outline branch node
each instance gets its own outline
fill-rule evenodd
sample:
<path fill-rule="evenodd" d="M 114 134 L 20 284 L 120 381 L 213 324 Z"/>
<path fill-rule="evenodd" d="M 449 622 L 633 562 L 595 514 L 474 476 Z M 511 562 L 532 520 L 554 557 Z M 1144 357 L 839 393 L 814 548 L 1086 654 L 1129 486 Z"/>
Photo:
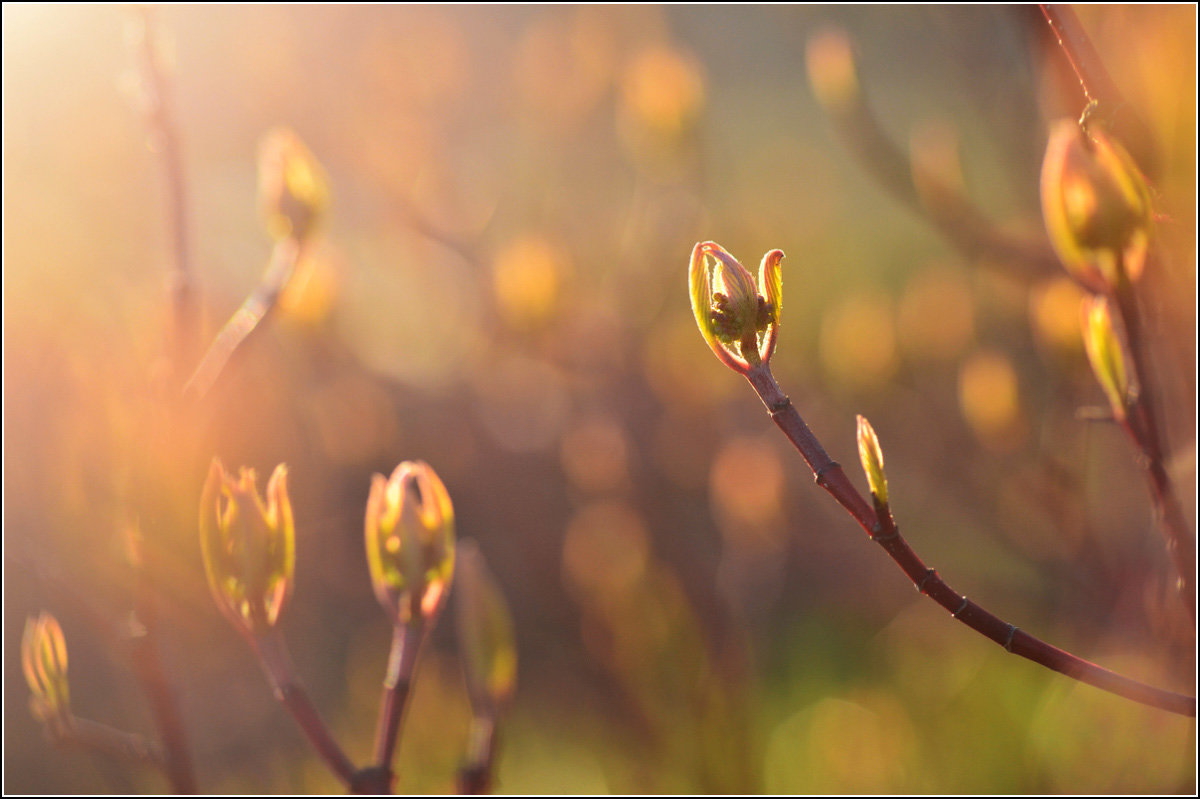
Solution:
<path fill-rule="evenodd" d="M 888 533 L 882 535 L 883 526 L 881 522 L 877 520 L 871 531 L 870 537 L 872 541 L 880 544 L 900 538 L 900 532 L 898 526 L 892 525 Z"/>
<path fill-rule="evenodd" d="M 785 395 L 782 398 L 768 405 L 768 411 L 773 418 L 784 411 L 791 406 L 790 398 Z"/>
<path fill-rule="evenodd" d="M 828 472 L 836 468 L 841 468 L 841 464 L 836 461 L 830 460 L 819 468 L 814 471 L 814 479 L 816 484 L 824 487 L 823 479 Z"/>
<path fill-rule="evenodd" d="M 1015 635 L 1019 628 L 1017 626 L 1009 624 L 1009 631 L 1005 642 L 1003 646 L 1006 651 L 1010 653 L 1012 652 L 1012 646 Z"/>
<path fill-rule="evenodd" d="M 924 594 L 926 585 L 931 578 L 935 577 L 937 573 L 935 569 L 930 568 L 926 570 L 925 574 L 916 585 L 917 590 L 922 594 Z"/>
<path fill-rule="evenodd" d="M 968 598 L 964 596 L 962 599 L 962 604 L 956 610 L 952 612 L 952 617 L 957 619 L 960 613 L 966 609 L 969 603 Z"/>

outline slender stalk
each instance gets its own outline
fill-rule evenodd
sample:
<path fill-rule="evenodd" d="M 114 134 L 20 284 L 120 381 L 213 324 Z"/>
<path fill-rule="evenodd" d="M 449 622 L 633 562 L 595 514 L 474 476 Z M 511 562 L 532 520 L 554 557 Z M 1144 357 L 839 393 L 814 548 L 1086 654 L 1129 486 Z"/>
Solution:
<path fill-rule="evenodd" d="M 817 484 L 824 488 L 892 558 L 921 592 L 950 612 L 957 620 L 1011 652 L 1072 678 L 1137 702 L 1186 716 L 1196 717 L 1196 698 L 1153 687 L 1123 676 L 1050 645 L 1006 622 L 955 591 L 932 569 L 927 567 L 902 537 L 888 514 L 878 517 L 873 508 L 858 492 L 837 462 L 833 461 L 775 381 L 766 363 L 751 368 L 746 375 L 775 422 L 799 451 L 815 474 Z"/>
<path fill-rule="evenodd" d="M 1144 458 L 1147 479 L 1168 553 L 1178 577 L 1177 587 L 1191 619 L 1195 622 L 1195 546 L 1192 533 L 1164 464 L 1165 443 L 1159 421 L 1157 386 L 1152 369 L 1136 295 L 1123 264 L 1119 262 L 1113 298 L 1122 322 L 1138 390 L 1122 423 L 1131 439 Z"/>
<path fill-rule="evenodd" d="M 281 632 L 273 630 L 265 635 L 251 639 L 252 645 L 274 691 L 276 699 L 287 709 L 332 773 L 349 789 L 356 784 L 356 769 L 332 735 L 297 677 Z"/>
<path fill-rule="evenodd" d="M 170 103 L 170 95 L 161 52 L 161 42 L 151 9 L 139 8 L 136 13 L 135 44 L 149 136 L 161 156 L 167 192 L 167 223 L 170 242 L 170 269 L 168 284 L 170 315 L 167 356 L 170 372 L 171 395 L 178 389 L 190 361 L 197 328 L 197 315 L 189 253 L 185 181 L 182 158 Z M 159 649 L 157 596 L 147 564 L 138 556 L 134 564 L 137 575 L 135 614 L 140 625 L 139 634 L 133 638 L 131 652 L 133 669 L 147 698 L 161 740 L 163 765 L 174 793 L 195 793 L 196 785 L 186 734 L 173 687 L 164 670 Z M 163 413 L 172 413 L 175 404 L 170 401 Z"/>
<path fill-rule="evenodd" d="M 116 759 L 153 765 L 165 770 L 167 766 L 162 749 L 156 744 L 139 735 L 127 732 L 87 719 L 72 716 L 63 724 L 51 725 L 49 731 L 56 744 L 78 747 Z"/>
<path fill-rule="evenodd" d="M 493 783 L 493 769 L 497 748 L 497 731 L 494 717 L 486 715 L 480 715 L 473 718 L 470 733 L 466 763 L 459 771 L 457 789 L 458 794 L 469 795 L 485 794 L 491 791 Z"/>
<path fill-rule="evenodd" d="M 250 337 L 274 308 L 281 293 L 299 260 L 303 244 L 295 238 L 288 237 L 278 241 L 273 249 L 270 261 L 261 281 L 221 330 L 204 355 L 199 365 L 184 388 L 185 398 L 198 401 L 206 396 L 221 375 L 232 356 Z"/>
<path fill-rule="evenodd" d="M 392 765 L 395 751 L 398 745 L 401 727 L 407 706 L 424 632 L 420 627 L 406 626 L 395 626 L 381 700 L 375 743 L 374 758 L 375 765 L 383 772 L 389 792 L 394 776 Z"/>
<path fill-rule="evenodd" d="M 193 269 L 191 265 L 186 180 L 181 148 L 172 106 L 172 98 L 161 51 L 161 40 L 152 9 L 140 5 L 137 10 L 136 44 L 142 91 L 148 130 L 154 149 L 160 154 L 166 191 L 167 226 L 169 242 L 170 270 L 168 281 L 169 302 L 171 310 L 170 359 L 173 375 L 173 385 L 181 385 L 187 374 L 182 372 L 192 361 L 198 329 L 198 317 Z"/>
<path fill-rule="evenodd" d="M 157 594 L 150 580 L 146 564 L 137 565 L 138 590 L 135 605 L 135 614 L 141 625 L 140 634 L 134 636 L 131 643 L 131 664 L 147 698 L 162 744 L 164 770 L 175 794 L 196 794 L 196 783 L 186 732 L 173 687 L 164 670 L 158 644 L 159 617 L 157 610 Z"/>
<path fill-rule="evenodd" d="M 1124 103 L 1112 80 L 1070 5 L 1050 4 L 1039 4 L 1039 8 L 1053 32 L 1064 54 L 1077 77 L 1086 99 L 1112 106 L 1118 106 Z"/>
<path fill-rule="evenodd" d="M 840 137 L 870 175 L 893 197 L 927 220 L 952 246 L 973 259 L 982 257 L 981 264 L 1004 269 L 1010 275 L 1015 268 L 1032 277 L 1052 273 L 1060 268 L 1057 258 L 1044 239 L 1019 239 L 998 229 L 968 197 L 912 162 L 908 154 L 895 145 L 870 108 L 864 92 L 857 85 L 837 103 L 822 105 Z"/>

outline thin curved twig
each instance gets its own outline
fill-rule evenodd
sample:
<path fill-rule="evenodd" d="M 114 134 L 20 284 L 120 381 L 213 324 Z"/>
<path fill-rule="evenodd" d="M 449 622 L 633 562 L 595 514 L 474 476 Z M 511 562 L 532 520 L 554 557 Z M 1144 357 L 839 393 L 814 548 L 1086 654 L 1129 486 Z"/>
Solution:
<path fill-rule="evenodd" d="M 301 242 L 293 237 L 286 237 L 276 243 L 269 263 L 261 281 L 225 325 L 209 347 L 183 390 L 185 399 L 198 402 L 207 395 L 222 373 L 234 353 L 244 344 L 276 306 L 279 297 L 299 260 L 302 248 Z"/>
<path fill-rule="evenodd" d="M 827 491 L 891 557 L 921 592 L 950 612 L 954 618 L 1011 652 L 1072 678 L 1139 703 L 1191 717 L 1196 717 L 1196 698 L 1147 685 L 1118 674 L 1044 642 L 1006 622 L 954 590 L 932 569 L 927 567 L 903 538 L 887 514 L 882 519 L 851 483 L 838 463 L 832 460 L 773 377 L 768 364 L 762 363 L 750 369 L 746 375 L 775 422 L 797 449 L 813 471 L 817 483 Z"/>

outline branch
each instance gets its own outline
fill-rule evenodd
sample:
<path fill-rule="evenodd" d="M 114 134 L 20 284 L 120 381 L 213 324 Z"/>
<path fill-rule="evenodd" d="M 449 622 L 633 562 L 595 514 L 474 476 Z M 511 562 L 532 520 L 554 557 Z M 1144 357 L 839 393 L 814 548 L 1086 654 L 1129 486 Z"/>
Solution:
<path fill-rule="evenodd" d="M 1186 716 L 1196 717 L 1196 698 L 1153 687 L 1125 677 L 1052 646 L 1008 623 L 951 589 L 935 570 L 928 568 L 902 537 L 888 514 L 877 514 L 848 479 L 840 465 L 833 461 L 774 379 L 766 363 L 750 368 L 746 375 L 775 422 L 798 450 L 814 473 L 817 484 L 824 488 L 890 556 L 922 593 L 950 612 L 957 620 L 1011 652 L 1069 677 L 1143 704 Z"/>
<path fill-rule="evenodd" d="M 296 675 L 282 635 L 278 630 L 273 630 L 265 635 L 251 639 L 251 644 L 267 675 L 277 700 L 288 710 L 326 765 L 348 789 L 356 784 L 357 771 L 328 729 Z"/>
<path fill-rule="evenodd" d="M 174 385 L 181 383 L 186 375 L 181 371 L 192 361 L 198 325 L 195 284 L 190 255 L 186 183 L 182 154 L 175 122 L 161 44 L 152 9 L 140 5 L 136 10 L 134 35 L 140 75 L 141 94 L 148 131 L 153 147 L 160 154 L 166 187 L 167 225 L 170 248 L 170 274 L 168 279 L 171 313 L 171 328 L 169 350 Z"/>
<path fill-rule="evenodd" d="M 395 751 L 398 745 L 401 727 L 407 706 L 421 644 L 424 636 L 421 628 L 412 626 L 394 626 L 393 638 L 381 700 L 375 743 L 374 762 L 381 782 L 379 786 L 382 792 L 390 792 L 394 781 L 392 766 Z"/>
<path fill-rule="evenodd" d="M 830 31 L 808 42 L 808 68 L 815 95 L 843 141 L 864 168 L 888 193 L 928 221 L 951 245 L 971 258 L 1009 270 L 1018 269 L 1031 276 L 1053 273 L 1059 269 L 1059 261 L 1043 239 L 1022 240 L 1000 231 L 967 196 L 911 160 L 908 155 L 893 143 L 869 107 L 856 75 L 849 42 L 841 32 Z"/>
<path fill-rule="evenodd" d="M 1113 299 L 1122 320 L 1138 391 L 1122 421 L 1123 426 L 1144 459 L 1147 478 L 1168 553 L 1178 577 L 1177 587 L 1191 619 L 1195 622 L 1195 546 L 1191 527 L 1187 522 L 1173 485 L 1166 471 L 1163 455 L 1165 444 L 1160 425 L 1156 383 L 1152 370 L 1137 299 L 1123 262 L 1118 262 L 1117 282 L 1113 289 Z"/>
<path fill-rule="evenodd" d="M 226 324 L 209 347 L 195 371 L 183 389 L 185 398 L 195 401 L 203 399 L 213 387 L 234 354 L 259 327 L 261 323 L 274 308 L 299 259 L 302 248 L 301 242 L 292 237 L 285 237 L 276 243 L 268 266 L 260 282 Z"/>
<path fill-rule="evenodd" d="M 64 722 L 48 722 L 46 727 L 47 733 L 57 745 L 76 747 L 104 755 L 115 759 L 152 765 L 167 770 L 168 766 L 162 750 L 155 744 L 136 734 L 130 733 L 96 722 L 70 715 Z"/>
<path fill-rule="evenodd" d="M 481 715 L 473 718 L 471 726 L 467 758 L 458 775 L 457 792 L 464 795 L 472 795 L 485 794 L 491 792 L 493 781 L 493 769 L 497 748 L 497 735 L 495 718 L 487 715 Z"/>

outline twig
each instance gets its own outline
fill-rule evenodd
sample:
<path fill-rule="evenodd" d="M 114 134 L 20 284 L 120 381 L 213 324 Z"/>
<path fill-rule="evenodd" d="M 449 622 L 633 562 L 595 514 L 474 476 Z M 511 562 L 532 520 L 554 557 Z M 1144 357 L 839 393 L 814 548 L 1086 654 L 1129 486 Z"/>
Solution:
<path fill-rule="evenodd" d="M 171 373 L 169 397 L 176 391 L 191 359 L 197 316 L 189 255 L 185 183 L 182 159 L 172 113 L 160 45 L 151 10 L 142 6 L 137 11 L 136 45 L 141 77 L 142 96 L 149 134 L 161 153 L 167 193 L 171 270 L 168 280 L 170 325 L 167 359 Z M 147 698 L 161 739 L 164 769 L 175 793 L 195 793 L 196 785 L 186 734 L 173 687 L 163 668 L 159 649 L 157 597 L 146 563 L 138 556 L 134 565 L 136 576 L 135 615 L 142 628 L 132 641 L 131 654 L 132 666 Z M 171 413 L 176 405 L 170 400 L 164 412 Z M 149 479 L 150 472 L 145 472 L 142 479 Z"/>
<path fill-rule="evenodd" d="M 166 769 L 164 753 L 156 744 L 138 735 L 82 718 L 72 716 L 63 724 L 49 724 L 47 729 L 56 744 L 74 746 L 117 759 L 152 765 Z"/>
<path fill-rule="evenodd" d="M 839 464 L 832 460 L 778 385 L 766 363 L 752 367 L 746 375 L 775 422 L 799 451 L 815 474 L 817 483 L 827 491 L 892 558 L 921 592 L 950 612 L 954 618 L 1013 653 L 1072 678 L 1137 702 L 1194 718 L 1196 714 L 1196 698 L 1153 687 L 1115 673 L 1048 644 L 1004 621 L 949 587 L 936 571 L 927 567 L 898 532 L 890 518 L 880 518 L 849 480 Z"/>
<path fill-rule="evenodd" d="M 276 699 L 286 707 L 325 763 L 339 780 L 348 788 L 354 787 L 357 771 L 328 729 L 296 675 L 282 635 L 278 630 L 273 630 L 265 635 L 251 639 L 252 645 L 271 683 Z"/>
<path fill-rule="evenodd" d="M 1163 453 L 1165 444 L 1158 418 L 1157 392 L 1136 295 L 1120 255 L 1116 283 L 1113 289 L 1113 299 L 1122 320 L 1138 391 L 1131 401 L 1129 411 L 1121 421 L 1129 436 L 1145 459 L 1146 473 L 1168 553 L 1178 577 L 1178 590 L 1191 619 L 1195 622 L 1195 547 L 1190 526 L 1187 522 L 1172 483 L 1165 469 Z"/>
<path fill-rule="evenodd" d="M 487 794 L 491 791 L 493 779 L 492 773 L 497 749 L 497 733 L 495 719 L 486 715 L 473 717 L 471 727 L 467 758 L 458 775 L 457 793 L 465 795 Z"/>
<path fill-rule="evenodd" d="M 1006 270 L 1018 269 L 1032 276 L 1052 273 L 1059 269 L 1059 262 L 1047 243 L 1040 239 L 1020 240 L 997 229 L 969 198 L 913 162 L 908 155 L 893 143 L 871 110 L 855 77 L 853 86 L 846 86 L 837 96 L 837 102 L 822 102 L 822 107 L 835 126 L 842 139 L 870 175 L 892 196 L 926 219 L 951 245 L 973 259 L 984 255 L 983 263 L 1000 265 Z"/>
<path fill-rule="evenodd" d="M 174 792 L 178 794 L 191 794 L 196 792 L 196 782 L 185 729 L 173 687 L 164 670 L 159 649 L 157 597 L 145 564 L 137 565 L 137 587 L 135 603 L 135 614 L 142 628 L 131 640 L 131 661 L 133 669 L 147 697 L 162 743 L 164 768 Z"/>
<path fill-rule="evenodd" d="M 141 77 L 142 98 L 150 136 L 161 157 L 167 197 L 167 225 L 170 244 L 170 273 L 168 281 L 169 302 L 171 307 L 170 362 L 174 373 L 172 384 L 178 387 L 186 376 L 183 370 L 192 362 L 197 330 L 197 309 L 193 270 L 191 266 L 185 170 L 171 103 L 171 95 L 152 9 L 140 5 L 136 10 L 138 27 L 135 31 Z"/>
<path fill-rule="evenodd" d="M 269 264 L 260 282 L 226 324 L 209 347 L 195 371 L 183 389 L 186 400 L 199 401 L 206 396 L 218 379 L 236 350 L 244 344 L 274 308 L 300 257 L 302 243 L 293 237 L 285 237 L 275 244 Z"/>
<path fill-rule="evenodd" d="M 395 626 L 381 700 L 375 743 L 374 762 L 385 782 L 382 787 L 389 793 L 394 779 L 392 763 L 399 739 L 400 730 L 407 706 L 423 635 L 421 627 L 405 626 Z"/>

